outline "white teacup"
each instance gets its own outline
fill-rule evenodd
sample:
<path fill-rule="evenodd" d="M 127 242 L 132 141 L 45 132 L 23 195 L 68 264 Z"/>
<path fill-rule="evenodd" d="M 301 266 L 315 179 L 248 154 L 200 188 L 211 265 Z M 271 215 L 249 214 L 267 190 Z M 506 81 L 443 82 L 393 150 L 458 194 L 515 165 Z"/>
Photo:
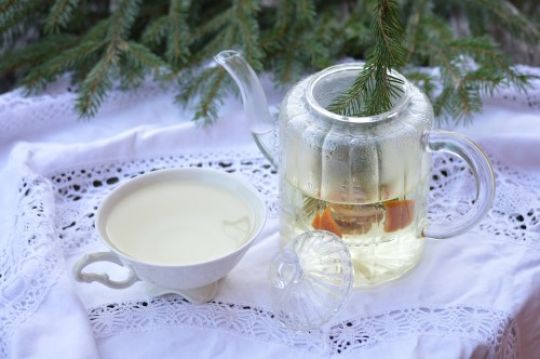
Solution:
<path fill-rule="evenodd" d="M 84 255 L 74 266 L 73 271 L 76 280 L 82 282 L 99 282 L 109 287 L 119 289 L 128 287 L 140 280 L 150 283 L 160 288 L 164 292 L 174 292 L 180 294 L 193 303 L 201 303 L 213 299 L 216 294 L 218 281 L 229 273 L 242 257 L 260 232 L 266 220 L 266 207 L 257 190 L 248 182 L 235 176 L 217 170 L 196 168 L 198 169 L 177 169 L 157 171 L 139 176 L 118 187 L 109 194 L 102 204 L 97 213 L 96 220 L 96 226 L 102 241 L 110 250 L 106 252 L 97 252 Z M 193 263 L 161 263 L 134 257 L 112 241 L 107 231 L 107 222 L 112 212 L 121 201 L 139 190 L 163 183 L 171 183 L 171 181 L 182 183 L 199 183 L 226 191 L 242 201 L 249 209 L 252 221 L 248 230 L 246 239 L 237 247 L 217 257 Z M 129 270 L 129 274 L 125 280 L 112 280 L 107 273 L 96 273 L 82 272 L 88 264 L 101 261 L 110 262 L 123 266 Z"/>

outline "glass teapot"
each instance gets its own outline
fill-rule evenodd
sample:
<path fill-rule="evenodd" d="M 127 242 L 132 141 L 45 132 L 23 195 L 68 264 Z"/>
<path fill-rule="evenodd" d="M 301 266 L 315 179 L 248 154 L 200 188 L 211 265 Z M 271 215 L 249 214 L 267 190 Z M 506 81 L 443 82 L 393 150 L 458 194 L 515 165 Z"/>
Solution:
<path fill-rule="evenodd" d="M 348 246 L 354 271 L 354 286 L 366 286 L 376 284 L 400 277 L 419 262 L 426 237 L 439 239 L 451 237 L 463 232 L 478 222 L 491 207 L 495 190 L 493 171 L 487 158 L 473 142 L 456 133 L 431 129 L 434 116 L 431 102 L 421 91 L 397 72 L 392 73 L 402 80 L 402 95 L 394 101 L 391 111 L 368 117 L 349 117 L 330 112 L 326 108 L 339 94 L 350 86 L 363 66 L 360 62 L 333 66 L 307 77 L 292 87 L 281 103 L 278 120 L 269 111 L 265 95 L 255 73 L 238 52 L 227 50 L 216 55 L 215 60 L 225 68 L 239 86 L 247 119 L 257 145 L 280 172 L 280 228 L 283 244 L 302 233 L 312 230 L 326 230 L 338 236 Z M 471 210 L 450 224 L 427 223 L 426 203 L 428 195 L 432 151 L 446 151 L 461 157 L 469 166 L 476 179 L 476 199 Z"/>

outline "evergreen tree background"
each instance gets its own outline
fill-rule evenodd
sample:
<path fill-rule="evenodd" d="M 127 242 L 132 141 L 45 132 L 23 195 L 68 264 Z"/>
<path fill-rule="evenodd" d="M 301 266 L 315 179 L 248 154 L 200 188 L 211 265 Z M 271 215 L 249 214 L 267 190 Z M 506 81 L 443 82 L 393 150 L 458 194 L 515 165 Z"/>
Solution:
<path fill-rule="evenodd" d="M 530 57 L 534 63 L 540 37 L 540 4 L 534 0 L 338 0 L 332 1 L 306 0 L 0 0 L 0 79 L 3 92 L 22 84 L 30 93 L 39 91 L 63 74 L 68 73 L 78 92 L 76 107 L 82 116 L 93 116 L 113 85 L 128 90 L 136 87 L 151 74 L 157 81 L 175 84 L 178 91 L 177 102 L 195 107 L 195 119 L 210 121 L 216 118 L 218 105 L 223 96 L 234 87 L 222 69 L 210 66 L 212 57 L 221 50 L 232 48 L 241 50 L 248 61 L 256 70 L 272 72 L 276 84 L 285 86 L 316 70 L 329 66 L 344 58 L 365 59 L 367 67 L 350 90 L 337 99 L 333 105 L 336 112 L 363 114 L 376 113 L 388 108 L 395 84 L 386 70 L 397 69 L 420 86 L 431 99 L 438 118 L 460 121 L 481 108 L 481 98 L 501 86 L 513 86 L 525 90 L 530 79 L 514 67 L 510 55 L 518 54 L 520 63 Z M 421 68 L 426 66 L 439 68 L 438 74 Z M 512 52 L 504 53 L 501 44 Z"/>

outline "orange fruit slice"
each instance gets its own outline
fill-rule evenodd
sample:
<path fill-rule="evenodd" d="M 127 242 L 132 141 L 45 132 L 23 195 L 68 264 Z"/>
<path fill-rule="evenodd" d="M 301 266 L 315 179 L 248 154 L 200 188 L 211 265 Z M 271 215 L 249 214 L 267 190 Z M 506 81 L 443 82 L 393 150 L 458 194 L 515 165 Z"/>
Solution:
<path fill-rule="evenodd" d="M 320 230 L 325 230 L 331 232 L 335 234 L 339 237 L 342 237 L 342 232 L 339 226 L 335 221 L 329 208 L 327 208 L 321 213 L 318 211 L 315 215 L 312 222 L 312 228 Z"/>
<path fill-rule="evenodd" d="M 415 204 L 415 200 L 390 200 L 392 201 L 385 202 L 384 205 L 386 212 L 384 227 L 384 232 L 393 232 L 406 227 L 411 224 L 414 218 Z"/>
<path fill-rule="evenodd" d="M 318 210 L 313 218 L 313 219 L 311 224 L 314 229 L 321 229 L 321 212 L 319 211 Z"/>

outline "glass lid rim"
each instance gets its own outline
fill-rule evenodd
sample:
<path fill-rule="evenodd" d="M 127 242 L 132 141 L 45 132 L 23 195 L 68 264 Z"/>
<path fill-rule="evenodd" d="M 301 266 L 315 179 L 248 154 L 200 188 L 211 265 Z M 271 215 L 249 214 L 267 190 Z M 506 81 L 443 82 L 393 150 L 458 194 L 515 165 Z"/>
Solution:
<path fill-rule="evenodd" d="M 391 74 L 403 80 L 403 88 L 404 92 L 399 102 L 388 111 L 370 116 L 348 116 L 342 115 L 332 112 L 321 106 L 315 97 L 314 90 L 320 80 L 340 72 L 363 69 L 365 62 L 349 62 L 331 66 L 315 74 L 309 81 L 306 90 L 306 96 L 309 106 L 320 115 L 327 118 L 344 123 L 354 124 L 367 123 L 373 123 L 396 117 L 408 104 L 410 100 L 410 84 L 402 74 L 393 69 L 391 70 Z"/>

